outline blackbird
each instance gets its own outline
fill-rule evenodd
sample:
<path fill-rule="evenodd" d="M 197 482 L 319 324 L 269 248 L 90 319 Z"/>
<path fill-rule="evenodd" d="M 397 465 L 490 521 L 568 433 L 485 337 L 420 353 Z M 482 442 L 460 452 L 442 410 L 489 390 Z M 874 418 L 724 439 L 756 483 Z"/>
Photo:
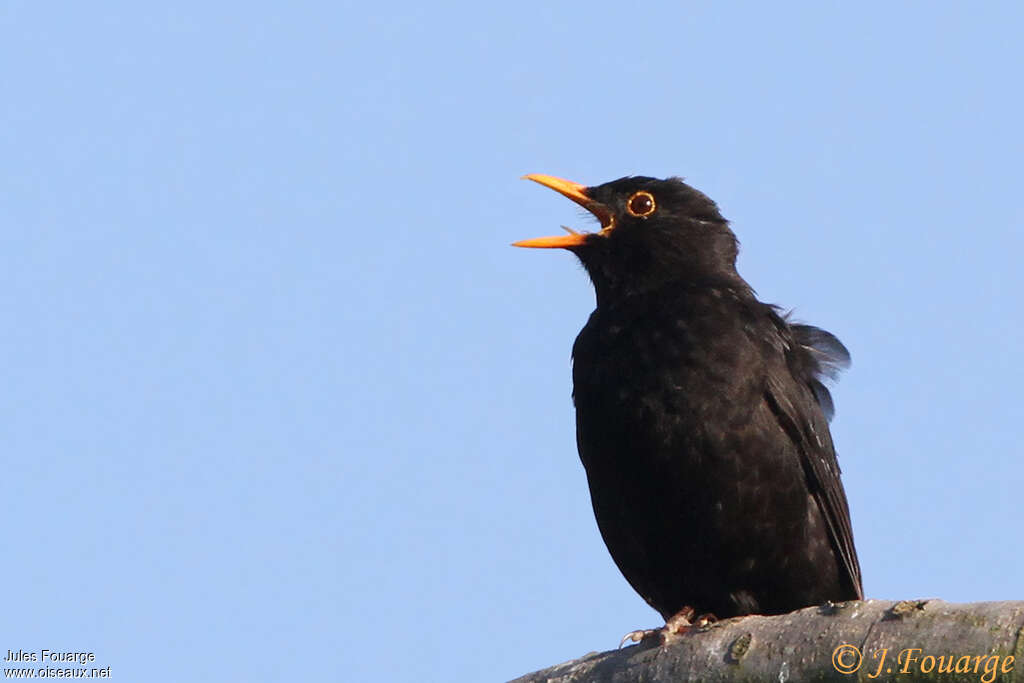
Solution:
<path fill-rule="evenodd" d="M 812 605 L 864 597 L 847 502 L 828 425 L 834 404 L 824 383 L 849 363 L 849 353 L 836 337 L 821 329 L 792 322 L 775 306 L 760 302 L 735 267 L 739 243 L 714 201 L 677 178 L 628 177 L 591 187 L 540 174 L 525 176 L 580 204 L 600 220 L 601 230 L 519 241 L 514 246 L 568 249 L 580 259 L 596 290 L 596 306 L 572 350 L 578 452 L 585 468 L 599 530 L 617 566 L 634 589 L 671 624 L 683 630 L 695 614 L 703 621 L 749 614 L 777 614 Z"/>

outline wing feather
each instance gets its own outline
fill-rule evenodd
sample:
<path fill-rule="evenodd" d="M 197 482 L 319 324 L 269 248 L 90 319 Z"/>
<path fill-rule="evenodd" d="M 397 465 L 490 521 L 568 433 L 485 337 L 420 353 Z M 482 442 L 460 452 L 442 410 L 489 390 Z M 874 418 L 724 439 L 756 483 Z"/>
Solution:
<path fill-rule="evenodd" d="M 783 318 L 773 313 L 786 358 L 786 368 L 769 374 L 765 398 L 783 428 L 797 447 L 809 488 L 826 521 L 832 543 L 840 559 L 852 592 L 859 598 L 863 598 L 860 566 L 854 545 L 848 503 L 840 478 L 840 470 L 827 423 L 832 414 L 832 400 L 824 381 L 837 375 L 840 369 L 849 365 L 849 353 L 837 338 L 826 331 L 806 325 L 790 324 Z M 804 391 L 793 392 L 794 380 Z"/>

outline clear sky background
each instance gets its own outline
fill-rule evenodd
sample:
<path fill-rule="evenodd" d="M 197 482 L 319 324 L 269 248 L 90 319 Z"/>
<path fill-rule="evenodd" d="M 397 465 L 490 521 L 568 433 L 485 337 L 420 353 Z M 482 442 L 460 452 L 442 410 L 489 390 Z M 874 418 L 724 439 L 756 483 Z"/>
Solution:
<path fill-rule="evenodd" d="M 512 249 L 510 241 L 594 225 L 570 201 L 518 177 L 540 171 L 594 185 L 627 174 L 680 175 L 718 201 L 743 243 L 740 271 L 762 296 L 837 334 L 852 351 L 853 365 L 836 388 L 835 434 L 868 596 L 969 601 L 1022 598 L 1020 518 L 1024 253 L 1023 10 L 1015 3 L 673 3 L 671 8 L 623 3 L 41 3 L 14 0 L 0 5 L 0 238 L 3 592 L 0 650 L 89 650 L 120 681 L 240 680 L 499 681 L 616 644 L 624 632 L 661 623 L 618 573 L 598 535 L 575 448 L 569 352 L 594 303 L 591 285 L 570 254 Z"/>

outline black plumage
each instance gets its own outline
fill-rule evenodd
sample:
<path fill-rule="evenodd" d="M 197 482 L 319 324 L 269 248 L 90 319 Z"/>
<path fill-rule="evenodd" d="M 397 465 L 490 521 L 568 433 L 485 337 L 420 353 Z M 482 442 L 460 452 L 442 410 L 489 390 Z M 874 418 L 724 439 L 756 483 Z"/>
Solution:
<path fill-rule="evenodd" d="M 582 204 L 602 222 L 601 231 L 522 241 L 517 246 L 567 248 L 577 255 L 593 281 L 598 304 L 573 346 L 573 375 L 579 455 L 586 469 L 596 520 L 613 559 L 634 589 L 667 620 L 682 610 L 724 618 L 752 613 L 778 614 L 806 606 L 863 597 L 846 498 L 828 426 L 833 403 L 823 381 L 849 362 L 847 350 L 831 333 L 791 322 L 776 307 L 760 302 L 735 269 L 738 242 L 713 200 L 678 179 L 628 177 L 591 188 L 548 176 L 527 176 Z"/>

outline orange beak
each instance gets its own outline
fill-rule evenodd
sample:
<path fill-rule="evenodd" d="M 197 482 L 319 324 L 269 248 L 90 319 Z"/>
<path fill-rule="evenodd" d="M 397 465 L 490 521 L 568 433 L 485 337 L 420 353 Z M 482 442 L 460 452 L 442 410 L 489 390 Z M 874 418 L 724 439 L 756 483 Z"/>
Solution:
<path fill-rule="evenodd" d="M 577 183 L 551 176 L 540 174 L 530 174 L 523 177 L 555 190 L 590 211 L 601 222 L 602 228 L 599 234 L 603 234 L 614 227 L 614 216 L 608 207 L 589 198 L 585 193 L 586 187 Z M 568 235 L 535 238 L 514 242 L 512 246 L 535 248 L 570 248 L 583 245 L 592 233 L 578 233 L 570 231 Z"/>

